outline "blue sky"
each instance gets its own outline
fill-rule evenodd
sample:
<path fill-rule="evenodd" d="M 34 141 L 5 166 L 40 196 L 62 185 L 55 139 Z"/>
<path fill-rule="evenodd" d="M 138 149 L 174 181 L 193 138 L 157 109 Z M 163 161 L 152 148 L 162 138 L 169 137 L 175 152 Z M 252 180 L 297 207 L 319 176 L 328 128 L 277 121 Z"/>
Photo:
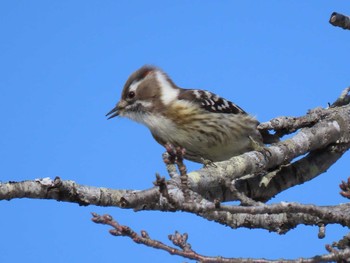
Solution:
<path fill-rule="evenodd" d="M 279 116 L 298 116 L 317 106 L 326 107 L 328 102 L 333 102 L 343 89 L 350 84 L 348 47 L 350 32 L 329 25 L 328 20 L 333 11 L 350 14 L 349 3 L 342 1 L 196 1 L 1 1 L 0 6 L 0 100 L 0 164 L 0 180 L 5 182 L 57 176 L 83 184 L 121 189 L 143 189 L 151 187 L 155 172 L 167 175 L 161 159 L 163 148 L 154 141 L 146 128 L 127 119 L 115 119 L 107 121 L 104 115 L 113 107 L 129 74 L 144 64 L 154 64 L 164 69 L 180 87 L 208 89 L 233 101 L 262 121 Z M 82 207 L 74 204 L 43 200 L 18 200 L 0 202 L 1 219 L 0 262 L 103 262 L 143 261 L 162 262 L 183 262 L 181 258 L 138 245 L 125 238 L 116 238 L 108 234 L 108 228 L 90 222 L 90 212 L 109 213 L 122 224 L 126 224 L 138 231 L 145 229 L 154 238 L 167 242 L 167 235 L 176 230 L 189 233 L 189 241 L 198 252 L 212 256 L 241 257 L 292 258 L 325 253 L 324 245 L 341 238 L 348 230 L 339 227 L 327 226 L 326 239 L 317 240 L 317 228 L 301 226 L 282 236 L 262 230 L 231 229 L 186 213 L 135 212 L 116 208 Z M 349 154 L 345 154 L 341 160 L 325 174 L 316 179 L 278 195 L 272 202 L 293 201 L 326 205 L 347 202 L 338 195 L 339 182 L 347 178 Z M 198 169 L 198 165 L 188 162 L 189 170 Z"/>

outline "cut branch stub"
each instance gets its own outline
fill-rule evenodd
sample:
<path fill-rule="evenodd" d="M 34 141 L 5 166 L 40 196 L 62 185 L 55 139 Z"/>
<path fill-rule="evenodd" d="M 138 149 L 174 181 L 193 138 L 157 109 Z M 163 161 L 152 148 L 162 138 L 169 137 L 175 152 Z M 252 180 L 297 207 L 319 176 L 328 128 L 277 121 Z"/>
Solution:
<path fill-rule="evenodd" d="M 329 22 L 331 24 L 334 26 L 336 26 L 340 27 L 344 29 L 350 29 L 350 17 L 348 16 L 346 16 L 336 12 L 333 12 L 331 15 Z"/>

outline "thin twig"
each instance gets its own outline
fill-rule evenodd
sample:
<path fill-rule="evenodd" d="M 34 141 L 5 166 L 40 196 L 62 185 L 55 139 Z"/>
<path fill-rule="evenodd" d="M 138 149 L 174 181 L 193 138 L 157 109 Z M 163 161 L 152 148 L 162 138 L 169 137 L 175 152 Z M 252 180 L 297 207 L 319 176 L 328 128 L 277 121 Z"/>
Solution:
<path fill-rule="evenodd" d="M 99 224 L 109 225 L 114 228 L 109 231 L 113 236 L 123 236 L 128 237 L 136 243 L 138 244 L 142 244 L 149 247 L 165 251 L 172 255 L 177 255 L 188 259 L 195 260 L 205 263 L 249 263 L 258 262 L 262 263 L 277 262 L 285 263 L 296 262 L 326 262 L 344 260 L 350 257 L 350 249 L 347 248 L 342 250 L 337 250 L 328 245 L 327 247 L 330 252 L 329 254 L 319 255 L 309 258 L 301 258 L 292 260 L 290 259 L 285 259 L 271 260 L 260 258 L 234 258 L 216 257 L 204 256 L 194 251 L 189 243 L 187 242 L 188 238 L 188 234 L 181 234 L 175 230 L 175 234 L 167 236 L 175 247 L 169 246 L 160 241 L 152 239 L 146 231 L 142 229 L 141 234 L 138 234 L 128 226 L 121 225 L 109 215 L 99 215 L 95 213 L 92 213 L 93 216 L 92 221 Z"/>
<path fill-rule="evenodd" d="M 346 105 L 350 103 L 350 97 L 349 93 L 350 91 L 350 87 L 348 87 L 346 88 L 342 91 L 340 96 L 337 99 L 331 106 L 332 107 L 337 107 Z"/>

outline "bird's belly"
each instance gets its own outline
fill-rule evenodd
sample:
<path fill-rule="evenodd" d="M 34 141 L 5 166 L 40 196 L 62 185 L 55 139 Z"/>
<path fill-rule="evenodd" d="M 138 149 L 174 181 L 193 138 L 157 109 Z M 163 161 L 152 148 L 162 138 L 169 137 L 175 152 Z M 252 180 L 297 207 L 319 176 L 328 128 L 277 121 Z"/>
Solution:
<path fill-rule="evenodd" d="M 185 148 L 186 153 L 184 158 L 197 162 L 203 162 L 203 160 L 218 161 L 228 160 L 230 157 L 238 155 L 253 149 L 251 138 L 260 142 L 258 134 L 251 131 L 240 133 L 235 132 L 235 130 L 222 132 L 217 131 L 213 132 L 208 132 L 194 128 L 185 129 L 172 126 L 173 128 L 164 130 L 157 126 L 157 129 L 151 130 L 154 138 L 162 145 L 168 143 Z"/>
<path fill-rule="evenodd" d="M 202 118 L 194 119 L 190 122 L 180 124 L 167 118 L 151 115 L 143 117 L 141 122 L 147 126 L 158 143 L 164 145 L 168 143 L 185 148 L 186 153 L 184 158 L 197 162 L 202 162 L 203 159 L 213 161 L 221 161 L 226 160 L 233 156 L 252 150 L 253 146 L 251 138 L 260 144 L 261 140 L 260 135 L 256 128 L 258 122 L 252 117 L 244 115 L 238 115 L 216 114 L 209 118 Z"/>
<path fill-rule="evenodd" d="M 191 160 L 201 162 L 204 160 L 217 161 L 223 161 L 228 159 L 232 157 L 243 153 L 252 150 L 252 142 L 248 135 L 234 136 L 228 136 L 224 141 L 216 139 L 212 140 L 208 140 L 208 136 L 204 136 L 199 133 L 194 132 L 189 137 L 193 139 L 189 140 L 185 140 L 179 143 L 179 146 L 185 148 L 186 152 L 186 157 Z"/>

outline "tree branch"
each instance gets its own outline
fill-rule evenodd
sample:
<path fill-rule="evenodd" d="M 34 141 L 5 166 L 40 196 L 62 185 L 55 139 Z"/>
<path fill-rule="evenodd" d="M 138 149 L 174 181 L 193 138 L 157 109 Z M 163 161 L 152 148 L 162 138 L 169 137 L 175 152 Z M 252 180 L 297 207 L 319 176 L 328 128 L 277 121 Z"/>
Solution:
<path fill-rule="evenodd" d="M 227 206 L 206 200 L 201 196 L 193 191 L 189 190 L 188 195 L 189 201 L 185 201 L 184 195 L 181 189 L 174 186 L 167 182 L 168 192 L 171 197 L 170 202 L 168 198 L 161 195 L 160 191 L 154 194 L 155 188 L 140 192 L 132 191 L 127 192 L 109 189 L 95 189 L 77 184 L 71 181 L 63 181 L 57 178 L 53 181 L 46 179 L 44 184 L 41 180 L 31 181 L 26 181 L 18 183 L 9 183 L 0 185 L 0 193 L 6 188 L 12 187 L 24 189 L 31 188 L 35 184 L 36 192 L 47 193 L 47 195 L 36 195 L 36 198 L 54 199 L 58 201 L 66 201 L 78 203 L 80 205 L 92 204 L 102 206 L 116 206 L 126 208 L 133 208 L 137 210 L 183 211 L 197 214 L 202 217 L 235 228 L 243 227 L 256 228 L 260 228 L 280 233 L 285 233 L 289 230 L 300 224 L 310 225 L 329 224 L 337 224 L 350 227 L 350 205 L 346 204 L 320 207 L 293 203 L 285 203 L 270 205 L 257 204 L 256 206 L 243 207 L 241 206 Z M 91 195 L 91 188 L 95 193 L 99 193 L 100 199 L 95 195 Z M 31 192 L 27 192 L 29 197 L 36 193 Z"/>
<path fill-rule="evenodd" d="M 344 29 L 350 29 L 350 17 L 348 16 L 346 16 L 336 12 L 333 12 L 331 15 L 329 22 L 331 24 L 334 26 L 336 26 L 340 27 Z"/>
<path fill-rule="evenodd" d="M 109 225 L 114 228 L 109 231 L 113 236 L 124 236 L 128 237 L 136 243 L 138 244 L 142 244 L 149 247 L 165 251 L 172 255 L 178 255 L 188 259 L 197 260 L 204 263 L 246 263 L 261 262 L 259 263 L 276 262 L 286 263 L 293 262 L 326 262 L 342 260 L 350 257 L 350 248 L 345 248 L 340 250 L 332 249 L 330 245 L 326 247 L 330 250 L 330 254 L 319 255 L 309 258 L 301 258 L 293 260 L 289 259 L 270 260 L 261 258 L 236 258 L 214 257 L 205 256 L 198 253 L 193 250 L 188 242 L 188 236 L 186 233 L 182 235 L 176 231 L 174 235 L 168 235 L 169 239 L 175 247 L 169 246 L 158 240 L 151 239 L 148 233 L 144 230 L 142 230 L 140 235 L 130 228 L 131 227 L 121 225 L 109 215 L 105 215 L 101 216 L 95 213 L 92 213 L 93 216 L 92 221 L 99 224 Z"/>
<path fill-rule="evenodd" d="M 121 201 L 120 203 L 122 197 L 132 191 L 130 190 L 115 190 L 106 188 L 102 188 L 84 185 L 80 185 L 70 180 L 63 181 L 57 176 L 53 181 L 49 178 L 30 180 L 19 182 L 14 182 L 0 183 L 0 200 L 10 200 L 16 198 L 48 199 L 60 201 L 76 203 L 80 205 L 114 206 L 122 206 Z"/>
<path fill-rule="evenodd" d="M 313 151 L 303 158 L 291 164 L 284 165 L 273 171 L 268 174 L 263 174 L 252 177 L 246 179 L 242 178 L 234 182 L 238 191 L 244 193 L 251 198 L 259 201 L 266 202 L 276 195 L 294 186 L 299 185 L 311 180 L 321 174 L 325 172 L 348 150 L 349 146 L 336 145 L 327 147 L 324 149 Z"/>

